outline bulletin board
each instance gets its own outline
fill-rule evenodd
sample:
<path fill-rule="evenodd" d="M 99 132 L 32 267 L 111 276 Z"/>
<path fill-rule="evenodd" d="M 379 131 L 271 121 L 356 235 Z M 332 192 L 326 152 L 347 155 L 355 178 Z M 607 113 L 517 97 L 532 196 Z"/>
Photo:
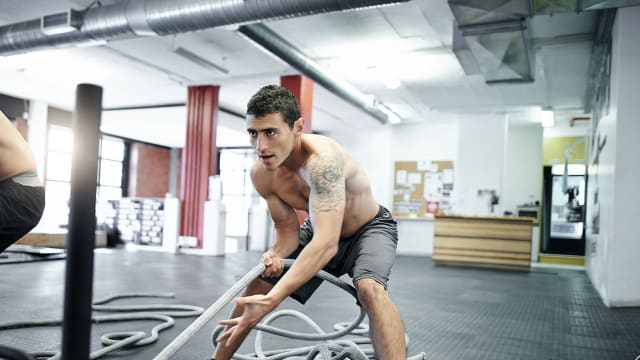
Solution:
<path fill-rule="evenodd" d="M 453 174 L 454 166 L 453 161 L 434 161 L 425 160 L 421 161 L 396 161 L 394 168 L 393 216 L 422 217 L 428 214 L 434 214 L 449 213 L 453 191 L 454 178 Z"/>

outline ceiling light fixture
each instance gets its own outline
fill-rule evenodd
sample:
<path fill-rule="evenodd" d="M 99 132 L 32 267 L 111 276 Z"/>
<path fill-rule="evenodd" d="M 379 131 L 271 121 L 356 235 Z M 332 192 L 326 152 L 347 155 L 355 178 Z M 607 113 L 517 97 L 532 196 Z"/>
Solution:
<path fill-rule="evenodd" d="M 173 51 L 175 53 L 198 65 L 208 69 L 211 69 L 222 73 L 226 75 L 229 73 L 229 70 L 206 59 L 182 47 L 177 46 Z"/>
<path fill-rule="evenodd" d="M 539 115 L 542 127 L 548 128 L 549 127 L 553 127 L 554 125 L 554 115 L 553 111 L 549 110 L 542 110 Z"/>
<path fill-rule="evenodd" d="M 97 40 L 89 39 L 91 40 L 82 41 L 74 44 L 75 47 L 83 48 L 84 47 L 90 47 L 106 45 L 108 44 L 107 40 L 99 39 L 101 40 Z"/>

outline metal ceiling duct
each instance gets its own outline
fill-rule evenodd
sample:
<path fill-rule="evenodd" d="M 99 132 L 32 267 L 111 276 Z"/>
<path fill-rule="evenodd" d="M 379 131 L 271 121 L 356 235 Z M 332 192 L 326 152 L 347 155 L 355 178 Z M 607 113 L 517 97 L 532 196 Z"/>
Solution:
<path fill-rule="evenodd" d="M 0 56 L 34 49 L 57 46 L 61 46 L 98 40 L 108 40 L 130 38 L 138 36 L 168 35 L 228 25 L 235 25 L 256 22 L 385 5 L 409 1 L 405 0 L 273 0 L 269 1 L 261 0 L 126 0 L 107 6 L 91 7 L 81 12 L 69 10 L 56 14 L 47 15 L 37 19 L 7 25 L 0 27 Z M 57 31 L 46 31 L 53 28 Z"/>
<path fill-rule="evenodd" d="M 449 0 L 448 3 L 459 26 L 453 33 L 454 52 L 458 58 L 463 68 L 467 74 L 474 73 L 475 69 L 479 68 L 488 84 L 511 82 L 529 82 L 534 81 L 534 62 L 533 48 L 528 27 L 528 19 L 536 15 L 545 15 L 578 10 L 578 0 Z"/>
<path fill-rule="evenodd" d="M 528 29 L 528 19 L 538 15 L 550 15 L 566 12 L 575 12 L 640 5 L 640 0 L 447 0 L 463 38 L 454 30 L 454 50 L 465 72 L 469 73 L 469 69 L 473 69 L 473 63 L 469 57 L 469 51 L 473 56 L 487 83 L 514 82 L 529 82 L 534 80 L 533 48 Z"/>
<path fill-rule="evenodd" d="M 537 15 L 554 14 L 566 12 L 577 12 L 579 9 L 578 0 L 449 0 L 448 3 L 454 15 L 460 26 L 463 26 L 482 23 L 488 23 L 512 20 L 518 20 Z M 581 2 L 606 2 L 608 1 L 585 0 Z M 638 0 L 626 0 L 629 1 L 640 1 Z"/>
<path fill-rule="evenodd" d="M 481 72 L 479 65 L 462 33 L 454 19 L 453 29 L 453 33 L 452 50 L 457 59 L 466 75 L 471 75 L 480 74 Z"/>
<path fill-rule="evenodd" d="M 373 97 L 366 95 L 349 83 L 326 72 L 315 62 L 286 40 L 263 24 L 254 24 L 250 25 L 241 26 L 238 31 L 249 39 L 284 61 L 331 92 L 373 116 L 377 120 L 383 124 L 390 123 L 389 117 L 384 110 L 384 105 L 377 103 Z"/>
<path fill-rule="evenodd" d="M 519 20 L 530 15 L 530 8 L 528 0 L 449 0 L 449 5 L 457 22 L 461 27 L 474 24 L 489 23 L 512 20 Z"/>
<path fill-rule="evenodd" d="M 582 10 L 597 10 L 615 8 L 623 7 L 636 6 L 640 5 L 640 0 L 581 0 L 581 4 Z"/>
<path fill-rule="evenodd" d="M 511 20 L 485 24 L 468 25 L 459 28 L 468 46 L 475 58 L 487 84 L 526 82 L 534 81 L 533 50 L 526 22 L 522 20 Z"/>

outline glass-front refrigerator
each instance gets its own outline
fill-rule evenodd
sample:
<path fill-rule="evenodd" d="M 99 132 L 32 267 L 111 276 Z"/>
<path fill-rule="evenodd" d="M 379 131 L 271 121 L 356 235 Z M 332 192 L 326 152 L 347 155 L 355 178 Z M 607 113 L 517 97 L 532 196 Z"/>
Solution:
<path fill-rule="evenodd" d="M 584 255 L 585 242 L 584 237 L 584 224 L 586 184 L 585 166 L 578 164 L 569 164 L 566 177 L 564 165 L 545 167 L 544 172 L 543 229 L 542 252 L 551 254 Z"/>

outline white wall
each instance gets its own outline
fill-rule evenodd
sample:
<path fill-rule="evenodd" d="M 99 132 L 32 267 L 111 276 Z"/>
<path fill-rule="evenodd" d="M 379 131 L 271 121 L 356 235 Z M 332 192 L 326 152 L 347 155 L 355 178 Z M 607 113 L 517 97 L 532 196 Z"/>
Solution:
<path fill-rule="evenodd" d="M 369 177 L 374 194 L 379 202 L 391 210 L 391 188 L 392 170 L 389 169 L 389 164 L 392 163 L 391 156 L 391 128 L 385 126 L 384 128 L 368 129 L 366 133 L 358 133 L 358 137 L 351 133 L 332 133 L 326 134 L 334 139 L 340 144 L 358 161 L 362 164 Z"/>
<path fill-rule="evenodd" d="M 516 205 L 529 201 L 531 195 L 539 201 L 542 183 L 542 128 L 537 124 L 508 127 L 505 115 L 443 115 L 440 122 L 431 122 L 419 124 L 406 124 L 384 128 L 356 136 L 349 134 L 328 134 L 339 142 L 363 164 L 374 184 L 374 194 L 386 205 L 392 205 L 393 171 L 393 162 L 398 161 L 425 160 L 454 160 L 455 172 L 455 194 L 454 213 L 466 215 L 487 215 L 486 197 L 478 198 L 477 189 L 496 189 L 500 196 L 500 205 L 495 207 L 494 214 L 501 215 L 503 210 L 514 210 Z"/>
<path fill-rule="evenodd" d="M 543 129 L 539 124 L 525 125 L 512 125 L 510 121 L 508 125 L 507 138 L 505 148 L 505 159 L 501 198 L 501 207 L 503 211 L 510 211 L 515 214 L 517 206 L 522 204 L 541 200 L 542 182 L 542 159 Z"/>
<path fill-rule="evenodd" d="M 600 120 L 597 128 L 596 143 L 606 138 L 606 143 L 598 155 L 595 145 L 590 152 L 588 185 L 589 191 L 587 211 L 587 249 L 586 260 L 587 272 L 603 300 L 609 306 L 640 306 L 640 262 L 637 257 L 640 252 L 640 237 L 637 230 L 637 206 L 640 202 L 640 193 L 637 186 L 637 180 L 640 176 L 637 155 L 640 151 L 640 143 L 636 140 L 640 130 L 640 124 L 637 120 L 637 115 L 640 111 L 640 104 L 637 100 L 638 84 L 640 84 L 640 70 L 637 66 L 640 61 L 640 49 L 636 38 L 640 30 L 640 7 L 618 8 L 613 37 L 611 85 L 611 104 L 609 115 Z M 599 216 L 599 232 L 594 220 Z M 598 203 L 594 203 L 596 191 Z"/>
<path fill-rule="evenodd" d="M 101 131 L 105 133 L 173 148 L 183 148 L 186 138 L 186 108 L 182 106 L 171 107 L 149 108 L 124 110 L 104 111 L 102 114 Z M 244 120 L 224 112 L 218 111 L 218 121 L 217 146 L 250 146 L 249 138 L 246 134 L 246 125 Z"/>
<path fill-rule="evenodd" d="M 505 152 L 505 142 L 507 131 L 507 120 L 505 115 L 465 115 L 458 120 L 458 148 L 455 166 L 455 197 L 453 207 L 458 214 L 469 215 L 502 215 L 501 205 L 494 206 L 494 211 L 490 212 L 487 195 L 478 196 L 478 190 L 491 189 L 496 191 L 502 199 L 502 175 L 504 170 Z"/>
<path fill-rule="evenodd" d="M 357 136 L 350 134 L 328 134 L 339 142 L 363 164 L 374 184 L 374 192 L 380 200 L 386 195 L 387 204 L 392 204 L 393 168 L 394 161 L 429 160 L 454 160 L 455 190 L 458 199 L 463 196 L 463 201 L 454 204 L 454 212 L 463 215 L 489 215 L 485 197 L 478 198 L 477 189 L 495 189 L 508 207 L 528 201 L 530 193 L 538 197 L 541 191 L 542 147 L 542 128 L 537 124 L 508 128 L 506 115 L 476 115 L 466 114 L 441 116 L 441 122 L 397 125 Z M 408 255 L 431 255 L 433 251 L 433 220 L 423 219 L 399 219 L 400 240 L 397 253 Z M 502 215 L 502 206 L 496 206 L 494 215 Z"/>

